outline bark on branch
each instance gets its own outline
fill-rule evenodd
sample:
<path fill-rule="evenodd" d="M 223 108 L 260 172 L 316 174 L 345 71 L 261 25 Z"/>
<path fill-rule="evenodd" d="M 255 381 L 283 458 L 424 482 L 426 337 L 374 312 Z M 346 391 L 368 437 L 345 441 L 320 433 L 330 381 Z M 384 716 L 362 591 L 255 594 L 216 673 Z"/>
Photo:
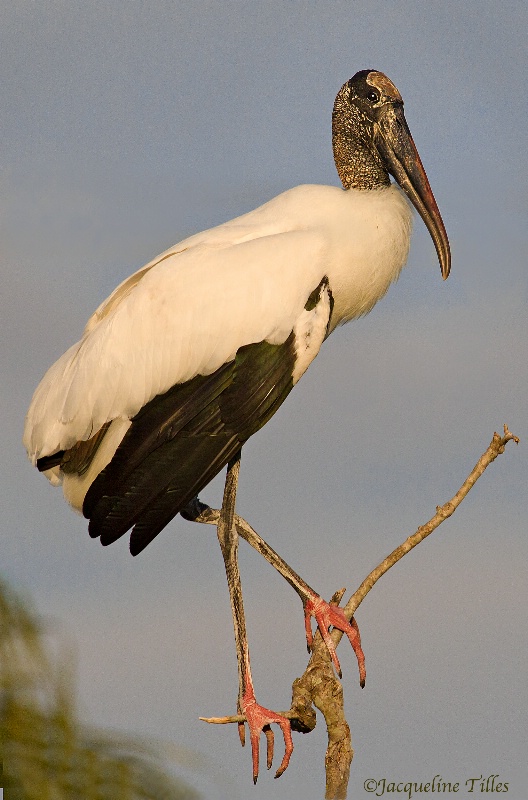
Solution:
<path fill-rule="evenodd" d="M 327 727 L 328 743 L 325 759 L 326 781 L 326 800 L 346 800 L 352 754 L 350 729 L 344 715 L 343 692 L 342 686 L 335 674 L 327 647 L 318 631 L 313 638 L 312 651 L 308 665 L 303 675 L 294 681 L 292 688 L 292 701 L 290 710 L 281 714 L 290 719 L 292 729 L 306 734 L 315 728 L 316 718 L 314 706 L 323 713 Z M 436 512 L 427 523 L 421 526 L 387 557 L 369 574 L 350 598 L 343 609 L 349 621 L 365 597 L 379 579 L 395 564 L 435 530 L 453 513 L 486 469 L 504 450 L 509 441 L 520 442 L 504 424 L 504 436 L 494 433 L 490 444 L 453 498 L 442 506 L 437 506 Z M 300 577 L 289 568 L 287 575 L 283 568 L 284 562 L 241 517 L 235 516 L 235 525 L 240 536 L 245 539 L 282 573 L 294 588 L 308 587 Z M 217 525 L 220 512 L 203 505 L 197 498 L 181 516 L 202 523 Z M 208 722 L 223 723 L 238 723 L 247 720 L 242 714 L 219 718 L 207 718 Z M 345 591 L 341 589 L 332 596 L 331 603 L 339 605 Z M 331 635 L 337 648 L 343 635 L 341 631 L 333 629 Z"/>
<path fill-rule="evenodd" d="M 326 800 L 344 800 L 346 796 L 353 753 L 349 727 L 345 719 L 342 687 L 334 673 L 329 657 L 321 636 L 317 633 L 314 638 L 313 651 L 305 673 L 295 681 L 292 687 L 292 705 L 288 716 L 295 718 L 297 713 L 306 726 L 309 719 L 308 709 L 310 704 L 314 705 L 324 714 L 328 735 L 328 746 L 325 759 L 326 777 Z M 436 512 L 428 522 L 420 527 L 378 565 L 367 577 L 350 598 L 344 607 L 345 615 L 350 619 L 373 586 L 389 569 L 435 530 L 446 519 L 451 516 L 486 469 L 504 450 L 509 441 L 520 442 L 504 424 L 504 436 L 494 433 L 490 444 L 453 498 L 442 506 L 437 506 Z M 342 632 L 334 629 L 331 634 L 337 647 L 342 637 Z"/>

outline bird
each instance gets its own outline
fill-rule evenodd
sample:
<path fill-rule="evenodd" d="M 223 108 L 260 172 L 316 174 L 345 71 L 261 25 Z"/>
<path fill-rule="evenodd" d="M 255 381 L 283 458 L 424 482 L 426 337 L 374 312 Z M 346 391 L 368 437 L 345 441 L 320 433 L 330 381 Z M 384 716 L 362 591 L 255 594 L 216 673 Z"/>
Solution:
<path fill-rule="evenodd" d="M 449 276 L 451 261 L 449 242 L 442 218 L 405 118 L 402 97 L 393 82 L 379 70 L 359 70 L 337 93 L 332 111 L 332 145 L 340 186 L 300 185 L 286 191 L 248 213 L 177 243 L 123 281 L 89 318 L 80 341 L 70 347 L 47 372 L 35 391 L 26 419 L 24 443 L 31 461 L 55 485 L 62 485 L 65 499 L 89 520 L 89 534 L 107 546 L 130 531 L 130 553 L 137 556 L 179 513 L 186 519 L 204 521 L 200 492 L 227 466 L 222 508 L 215 519 L 227 577 L 234 623 L 239 685 L 237 704 L 241 739 L 244 721 L 249 725 L 254 783 L 258 779 L 258 737 L 277 722 L 284 736 L 285 750 L 276 778 L 287 768 L 293 748 L 289 719 L 257 703 L 251 674 L 237 554 L 239 527 L 235 510 L 241 449 L 272 417 L 316 357 L 323 343 L 338 326 L 369 313 L 398 277 L 408 258 L 414 205 L 432 237 L 444 280 Z M 338 673 L 341 668 L 328 630 L 332 625 L 346 632 L 358 658 L 361 685 L 366 677 L 358 625 L 320 597 L 256 534 L 247 538 L 293 586 L 303 601 L 308 648 L 312 644 L 310 620 L 313 615 Z"/>

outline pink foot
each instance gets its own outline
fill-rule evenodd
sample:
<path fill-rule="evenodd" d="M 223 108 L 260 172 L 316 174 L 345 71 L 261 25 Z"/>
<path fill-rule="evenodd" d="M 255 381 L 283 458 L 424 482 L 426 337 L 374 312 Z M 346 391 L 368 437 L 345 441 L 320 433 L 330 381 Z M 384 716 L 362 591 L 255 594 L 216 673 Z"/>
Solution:
<path fill-rule="evenodd" d="M 320 632 L 327 647 L 338 676 L 342 676 L 341 670 L 334 643 L 328 631 L 331 625 L 346 634 L 355 653 L 358 663 L 361 687 L 364 687 L 366 678 L 365 657 L 362 649 L 359 629 L 354 617 L 350 623 L 346 618 L 342 608 L 328 603 L 317 594 L 304 602 L 305 625 L 308 650 L 311 651 L 313 640 L 313 636 L 309 617 L 314 616 Z"/>
<path fill-rule="evenodd" d="M 285 746 L 285 752 L 280 766 L 275 774 L 275 778 L 280 777 L 288 766 L 293 749 L 290 721 L 285 717 L 262 706 L 257 703 L 251 687 L 246 693 L 241 704 L 241 711 L 246 717 L 249 730 L 252 753 L 253 775 L 253 781 L 256 785 L 259 771 L 259 745 L 260 731 L 264 732 L 267 742 L 267 768 L 271 769 L 274 752 L 274 734 L 270 727 L 272 723 L 278 724 L 282 730 Z M 245 743 L 244 723 L 239 723 L 239 735 L 243 746 Z"/>

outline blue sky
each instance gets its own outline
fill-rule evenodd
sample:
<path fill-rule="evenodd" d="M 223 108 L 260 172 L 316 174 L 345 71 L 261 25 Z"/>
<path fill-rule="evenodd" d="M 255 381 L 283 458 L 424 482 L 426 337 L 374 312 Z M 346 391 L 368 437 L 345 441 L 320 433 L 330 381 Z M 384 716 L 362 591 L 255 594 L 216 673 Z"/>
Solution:
<path fill-rule="evenodd" d="M 86 525 L 27 463 L 20 441 L 25 409 L 44 370 L 79 336 L 88 316 L 118 282 L 178 239 L 241 214 L 296 183 L 338 183 L 331 152 L 330 113 L 338 87 L 360 68 L 386 71 L 405 98 L 406 115 L 450 235 L 453 257 L 452 276 L 443 284 L 426 228 L 417 218 L 409 262 L 398 283 L 368 317 L 336 332 L 273 421 L 245 447 L 238 510 L 326 598 L 344 584 L 352 591 L 378 562 L 453 494 L 504 421 L 520 438 L 490 469 L 454 516 L 383 579 L 357 612 L 367 657 L 367 688 L 360 692 L 353 655 L 340 647 L 348 715 L 355 749 L 350 795 L 362 798 L 367 777 L 424 781 L 438 773 L 453 781 L 496 772 L 509 783 L 512 800 L 526 797 L 527 469 L 527 207 L 526 44 L 528 11 L 522 2 L 305 2 L 86 2 L 50 0 L 44 4 L 16 0 L 0 9 L 2 141 L 0 152 L 1 365 L 3 378 L 2 575 L 33 598 L 41 612 L 54 616 L 78 643 L 80 714 L 88 722 L 171 740 L 203 755 L 207 764 L 200 784 L 209 798 L 320 798 L 323 794 L 324 724 L 309 736 L 296 737 L 292 765 L 279 782 L 264 773 L 252 788 L 249 752 L 240 751 L 234 730 L 205 726 L 197 716 L 229 713 L 236 705 L 236 666 L 227 591 L 214 530 L 176 521 L 137 559 L 129 557 L 125 540 L 105 550 L 87 536 Z M 256 689 L 261 702 L 277 709 L 289 706 L 291 684 L 307 664 L 300 601 L 263 561 L 241 545 L 241 564 Z M 211 504 L 221 501 L 221 480 L 202 495 Z"/>

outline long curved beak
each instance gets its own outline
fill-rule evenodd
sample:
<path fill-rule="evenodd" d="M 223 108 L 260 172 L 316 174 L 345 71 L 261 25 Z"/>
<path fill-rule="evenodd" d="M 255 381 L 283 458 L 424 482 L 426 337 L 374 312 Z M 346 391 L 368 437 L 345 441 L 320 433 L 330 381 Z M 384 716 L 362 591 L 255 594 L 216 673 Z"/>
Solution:
<path fill-rule="evenodd" d="M 433 240 L 438 255 L 443 279 L 449 276 L 451 264 L 450 246 L 444 224 L 425 171 L 404 116 L 402 104 L 392 103 L 384 107 L 384 112 L 376 125 L 375 144 L 386 164 L 388 170 L 408 196 L 425 223 Z"/>

